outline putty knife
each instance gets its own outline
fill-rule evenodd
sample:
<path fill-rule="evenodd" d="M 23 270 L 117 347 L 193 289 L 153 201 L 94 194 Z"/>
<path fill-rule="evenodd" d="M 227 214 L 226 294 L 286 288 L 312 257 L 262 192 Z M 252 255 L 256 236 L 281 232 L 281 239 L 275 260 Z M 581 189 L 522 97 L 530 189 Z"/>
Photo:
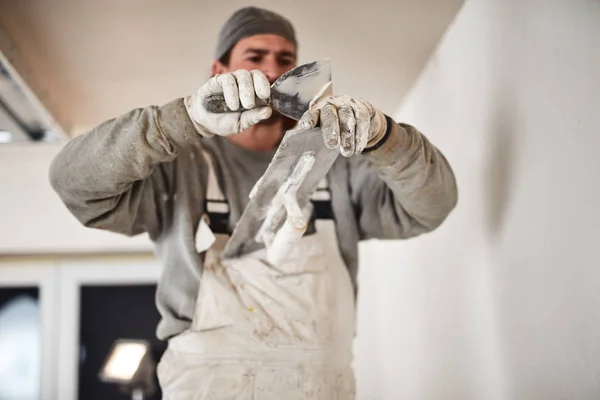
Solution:
<path fill-rule="evenodd" d="M 279 113 L 295 120 L 299 120 L 308 109 L 311 101 L 331 82 L 331 68 L 329 59 L 323 59 L 298 66 L 285 73 L 271 85 L 271 97 L 265 101 L 261 99 L 256 98 L 256 105 L 269 105 Z M 204 101 L 203 105 L 207 111 L 214 113 L 221 113 L 234 112 L 226 104 L 223 93 L 208 96 Z"/>

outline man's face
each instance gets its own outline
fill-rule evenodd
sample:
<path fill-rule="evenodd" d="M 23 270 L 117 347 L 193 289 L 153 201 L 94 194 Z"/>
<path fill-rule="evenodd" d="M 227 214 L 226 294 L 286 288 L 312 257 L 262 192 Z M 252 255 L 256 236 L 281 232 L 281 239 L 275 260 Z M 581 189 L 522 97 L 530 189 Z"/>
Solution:
<path fill-rule="evenodd" d="M 249 70 L 257 69 L 262 71 L 268 78 L 271 84 L 284 73 L 296 66 L 296 49 L 294 45 L 284 38 L 280 36 L 271 34 L 262 34 L 245 38 L 241 40 L 232 48 L 228 65 L 224 65 L 217 61 L 213 67 L 213 74 L 219 73 L 232 72 L 240 69 Z"/>
<path fill-rule="evenodd" d="M 212 67 L 212 74 L 220 74 L 228 72 L 232 72 L 240 69 L 247 70 L 253 70 L 257 69 L 263 72 L 271 83 L 275 82 L 281 75 L 296 66 L 296 47 L 286 39 L 280 36 L 271 34 L 261 34 L 245 38 L 241 40 L 232 48 L 228 65 L 215 61 Z M 296 122 L 274 112 L 271 118 L 263 122 L 263 124 L 272 124 L 281 121 L 283 118 L 285 128 L 291 127 Z"/>

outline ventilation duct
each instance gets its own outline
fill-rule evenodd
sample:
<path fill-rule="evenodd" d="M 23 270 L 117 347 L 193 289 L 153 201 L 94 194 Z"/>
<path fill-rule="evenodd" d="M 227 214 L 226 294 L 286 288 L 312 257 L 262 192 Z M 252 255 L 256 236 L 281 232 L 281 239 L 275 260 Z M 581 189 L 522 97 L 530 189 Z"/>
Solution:
<path fill-rule="evenodd" d="M 53 139 L 53 135 L 48 124 L 44 121 L 42 117 L 34 106 L 12 77 L 4 64 L 0 61 L 0 134 L 2 143 L 25 141 L 40 141 Z"/>

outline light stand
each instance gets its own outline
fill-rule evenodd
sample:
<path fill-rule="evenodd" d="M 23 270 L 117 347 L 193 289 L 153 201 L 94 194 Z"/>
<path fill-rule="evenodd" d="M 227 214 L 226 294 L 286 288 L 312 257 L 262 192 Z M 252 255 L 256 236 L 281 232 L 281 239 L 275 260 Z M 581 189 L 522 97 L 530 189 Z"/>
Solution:
<path fill-rule="evenodd" d="M 154 393 L 156 389 L 154 378 L 156 363 L 152 356 L 150 344 L 147 341 L 141 340 L 120 339 L 115 342 L 104 363 L 99 375 L 100 380 L 107 383 L 115 383 L 120 385 L 122 390 L 130 394 L 132 400 L 143 400 Z"/>

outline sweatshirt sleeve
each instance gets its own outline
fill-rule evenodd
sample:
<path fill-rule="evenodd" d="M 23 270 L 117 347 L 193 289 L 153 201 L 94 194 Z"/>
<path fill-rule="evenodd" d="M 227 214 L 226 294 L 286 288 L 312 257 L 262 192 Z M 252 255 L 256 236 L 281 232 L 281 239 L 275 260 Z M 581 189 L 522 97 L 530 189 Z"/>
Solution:
<path fill-rule="evenodd" d="M 448 162 L 439 150 L 430 143 L 426 137 L 415 128 L 407 124 L 399 124 L 386 116 L 388 129 L 384 139 L 379 147 L 350 159 L 350 187 L 352 199 L 357 213 L 361 239 L 405 239 L 429 232 L 439 227 L 456 205 L 458 196 L 455 176 Z"/>
<path fill-rule="evenodd" d="M 163 197 L 172 192 L 174 160 L 181 149 L 201 139 L 188 116 L 182 99 L 178 99 L 159 107 L 153 106 L 133 110 L 117 118 L 106 121 L 87 133 L 77 137 L 68 142 L 52 161 L 49 173 L 50 183 L 70 212 L 85 226 L 107 230 L 131 236 L 146 232 L 154 239 L 162 231 L 168 209 Z"/>

